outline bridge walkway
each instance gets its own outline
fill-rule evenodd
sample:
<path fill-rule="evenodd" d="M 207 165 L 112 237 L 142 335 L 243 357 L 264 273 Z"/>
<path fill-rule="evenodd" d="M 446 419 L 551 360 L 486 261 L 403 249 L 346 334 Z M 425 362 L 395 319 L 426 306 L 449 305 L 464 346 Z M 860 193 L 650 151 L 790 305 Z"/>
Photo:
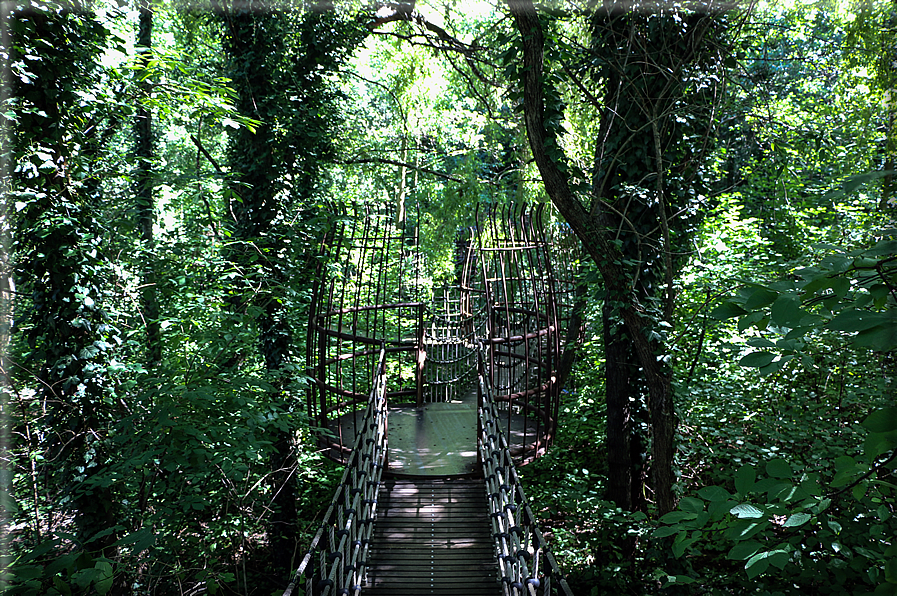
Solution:
<path fill-rule="evenodd" d="M 435 595 L 496 596 L 501 593 L 498 581 L 494 542 L 490 529 L 485 481 L 481 479 L 424 476 L 404 479 L 391 478 L 383 482 L 379 495 L 379 512 L 372 536 L 366 583 L 362 593 L 375 596 L 412 596 Z"/>
<path fill-rule="evenodd" d="M 475 388 L 450 403 L 429 403 L 422 406 L 390 407 L 388 415 L 388 449 L 386 473 L 391 477 L 381 483 L 378 501 L 378 517 L 372 535 L 365 594 L 392 596 L 452 595 L 493 596 L 500 594 L 494 543 L 491 533 L 485 479 L 473 477 L 481 470 L 477 457 L 477 393 Z"/>

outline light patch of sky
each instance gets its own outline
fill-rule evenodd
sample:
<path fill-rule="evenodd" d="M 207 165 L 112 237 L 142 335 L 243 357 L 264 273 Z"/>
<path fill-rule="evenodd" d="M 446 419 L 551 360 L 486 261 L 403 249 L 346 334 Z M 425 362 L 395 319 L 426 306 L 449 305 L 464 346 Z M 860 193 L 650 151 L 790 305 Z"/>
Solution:
<path fill-rule="evenodd" d="M 97 11 L 98 19 L 109 28 L 111 32 L 122 41 L 117 44 L 110 44 L 99 58 L 100 64 L 106 68 L 117 68 L 135 56 L 136 34 L 137 36 L 138 11 L 134 9 L 118 9 L 113 6 L 100 3 L 100 7 Z M 157 51 L 161 48 L 173 48 L 175 44 L 173 31 L 160 28 L 158 22 L 154 26 L 152 34 L 153 46 Z"/>
<path fill-rule="evenodd" d="M 416 3 L 417 10 L 432 23 L 442 28 L 446 27 L 445 19 L 446 3 L 450 6 L 453 13 L 464 16 L 467 21 L 485 21 L 497 14 L 495 3 L 485 0 L 465 0 L 457 2 L 435 0 L 430 2 L 425 1 Z M 461 35 L 461 41 L 472 42 L 473 34 L 466 36 Z"/>
<path fill-rule="evenodd" d="M 426 73 L 421 76 L 420 70 L 413 85 L 399 98 L 412 126 L 416 123 L 420 126 L 432 107 L 433 103 L 448 92 L 448 83 L 444 70 L 435 57 L 429 57 L 425 67 Z M 371 81 L 377 81 L 389 87 L 388 77 L 396 72 L 396 62 L 407 56 L 401 52 L 396 53 L 390 60 L 386 60 L 379 40 L 373 35 L 357 53 L 353 62 L 357 73 L 362 77 Z M 355 86 L 360 96 L 367 97 L 366 84 L 356 81 Z"/>
<path fill-rule="evenodd" d="M 783 14 L 803 6 L 807 6 L 819 4 L 819 0 L 761 0 L 758 4 L 759 12 L 775 12 L 779 14 Z M 835 11 L 838 16 L 848 22 L 854 20 L 856 16 L 852 9 L 853 4 L 853 0 L 838 0 Z"/>
<path fill-rule="evenodd" d="M 405 108 L 412 112 L 408 114 L 410 120 L 425 127 L 427 118 L 426 112 L 431 110 L 434 104 L 448 92 L 449 86 L 445 70 L 437 57 L 431 56 L 427 59 L 427 75 L 418 78 L 403 100 L 406 104 Z M 446 19 L 447 10 L 452 16 L 452 21 L 457 21 L 462 18 L 468 22 L 487 21 L 493 19 L 498 11 L 495 1 L 483 0 L 466 0 L 462 1 L 442 0 L 424 1 L 416 3 L 416 10 L 432 24 L 442 28 L 447 28 Z M 369 37 L 366 43 L 355 55 L 354 65 L 358 74 L 365 79 L 385 82 L 386 77 L 394 71 L 388 63 L 376 57 L 382 50 L 382 46 L 378 47 L 380 41 L 376 35 Z M 367 95 L 365 85 L 356 83 L 356 90 L 362 98 Z M 473 40 L 473 33 L 465 35 L 458 33 L 460 40 L 468 43 Z M 398 53 L 390 62 L 402 59 L 402 54 Z M 385 25 L 386 30 L 395 25 Z M 422 113 L 414 114 L 415 108 Z"/>

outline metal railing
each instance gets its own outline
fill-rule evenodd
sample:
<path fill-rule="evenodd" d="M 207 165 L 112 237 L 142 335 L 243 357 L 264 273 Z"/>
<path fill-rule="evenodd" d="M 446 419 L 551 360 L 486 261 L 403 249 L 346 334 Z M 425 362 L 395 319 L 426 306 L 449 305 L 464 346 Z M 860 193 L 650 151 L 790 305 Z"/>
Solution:
<path fill-rule="evenodd" d="M 527 500 L 506 440 L 498 422 L 498 414 L 485 368 L 484 347 L 480 343 L 479 360 L 480 393 L 479 398 L 479 428 L 478 449 L 485 477 L 492 529 L 500 571 L 503 596 L 573 596 L 538 526 L 537 521 Z"/>
<path fill-rule="evenodd" d="M 387 414 L 385 368 L 385 348 L 381 347 L 378 366 L 374 374 L 374 380 L 362 426 L 348 460 L 340 483 L 322 523 L 295 575 L 282 596 L 290 596 L 305 576 L 305 592 L 306 596 L 358 595 L 364 579 L 369 542 L 377 512 L 377 498 L 387 450 Z"/>

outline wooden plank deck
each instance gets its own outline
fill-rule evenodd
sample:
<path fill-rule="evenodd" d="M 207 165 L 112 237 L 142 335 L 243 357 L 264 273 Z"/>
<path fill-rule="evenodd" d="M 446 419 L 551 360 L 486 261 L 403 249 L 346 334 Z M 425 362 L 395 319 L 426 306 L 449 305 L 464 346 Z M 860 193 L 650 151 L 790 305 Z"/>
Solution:
<path fill-rule="evenodd" d="M 362 594 L 378 596 L 415 596 L 430 595 L 497 596 L 500 592 L 495 555 L 487 506 L 484 481 L 480 479 L 419 477 L 412 479 L 388 479 L 380 489 L 378 519 L 374 526 L 366 583 Z"/>

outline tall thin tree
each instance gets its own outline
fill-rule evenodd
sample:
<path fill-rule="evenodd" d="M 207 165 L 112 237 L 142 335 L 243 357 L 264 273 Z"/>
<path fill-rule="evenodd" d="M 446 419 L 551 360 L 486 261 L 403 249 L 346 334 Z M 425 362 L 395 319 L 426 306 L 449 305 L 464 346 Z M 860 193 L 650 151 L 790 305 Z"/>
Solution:
<path fill-rule="evenodd" d="M 116 537 L 116 502 L 112 487 L 100 478 L 109 458 L 104 438 L 112 417 L 107 400 L 110 381 L 106 367 L 113 330 L 103 306 L 105 268 L 96 213 L 99 183 L 91 177 L 91 162 L 98 154 L 104 137 L 96 132 L 102 117 L 96 106 L 85 103 L 80 94 L 89 88 L 108 31 L 78 2 L 36 4 L 12 14 L 11 58 L 18 70 L 12 91 L 18 112 L 14 133 L 13 157 L 19 165 L 12 187 L 19 205 L 13 249 L 16 260 L 15 274 L 19 282 L 21 319 L 16 330 L 25 349 L 18 356 L 17 368 L 34 374 L 48 431 L 34 448 L 44 454 L 44 473 L 53 478 L 68 502 L 82 543 L 100 533 L 94 545 L 109 554 Z"/>
<path fill-rule="evenodd" d="M 152 55 L 153 6 L 150 0 L 141 0 L 138 9 L 138 30 L 136 44 L 138 59 L 135 73 L 141 95 L 146 100 L 138 104 L 134 120 L 135 154 L 136 159 L 135 190 L 137 220 L 142 247 L 141 271 L 142 277 L 141 297 L 142 301 L 142 314 L 146 329 L 147 363 L 151 368 L 162 360 L 162 343 L 155 270 L 154 239 L 155 206 L 154 195 L 154 173 L 155 147 L 153 131 L 152 111 L 147 102 L 152 83 L 149 65 Z"/>

